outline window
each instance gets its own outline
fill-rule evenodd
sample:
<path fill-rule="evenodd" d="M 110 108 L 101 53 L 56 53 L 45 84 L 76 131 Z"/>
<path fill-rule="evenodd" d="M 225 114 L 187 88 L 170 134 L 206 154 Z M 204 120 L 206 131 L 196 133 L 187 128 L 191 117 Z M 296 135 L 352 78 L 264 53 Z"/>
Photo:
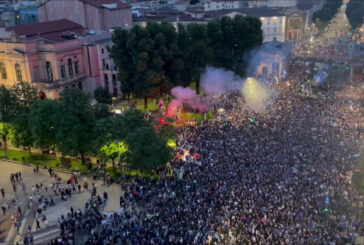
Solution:
<path fill-rule="evenodd" d="M 51 64 L 48 60 L 46 63 L 46 66 L 47 78 L 49 82 L 53 81 L 53 74 Z"/>
<path fill-rule="evenodd" d="M 77 85 L 80 90 L 84 89 L 83 88 L 82 82 L 79 82 L 78 85 Z"/>
<path fill-rule="evenodd" d="M 104 74 L 104 86 L 107 91 L 109 91 L 109 87 L 108 76 L 107 74 Z"/>
<path fill-rule="evenodd" d="M 75 70 L 75 74 L 78 74 L 79 72 L 79 66 L 78 61 L 76 61 L 74 62 Z"/>
<path fill-rule="evenodd" d="M 103 67 L 104 69 L 106 65 L 105 59 L 102 59 Z"/>
<path fill-rule="evenodd" d="M 20 65 L 16 63 L 15 65 L 15 69 L 16 77 L 17 82 L 22 82 L 22 75 Z"/>
<path fill-rule="evenodd" d="M 101 52 L 103 55 L 104 53 L 104 49 L 102 47 Z"/>
<path fill-rule="evenodd" d="M 273 33 L 276 33 L 276 27 L 273 28 Z"/>
<path fill-rule="evenodd" d="M 66 78 L 66 74 L 65 65 L 61 65 L 61 76 L 63 79 Z"/>
<path fill-rule="evenodd" d="M 68 59 L 68 67 L 69 75 L 72 76 L 73 74 L 73 72 L 72 59 Z"/>
<path fill-rule="evenodd" d="M 1 78 L 3 79 L 7 79 L 7 75 L 5 65 L 3 62 L 0 62 L 0 68 Z"/>
<path fill-rule="evenodd" d="M 117 81 L 116 76 L 114 73 L 112 76 L 112 80 L 113 86 L 117 86 Z"/>

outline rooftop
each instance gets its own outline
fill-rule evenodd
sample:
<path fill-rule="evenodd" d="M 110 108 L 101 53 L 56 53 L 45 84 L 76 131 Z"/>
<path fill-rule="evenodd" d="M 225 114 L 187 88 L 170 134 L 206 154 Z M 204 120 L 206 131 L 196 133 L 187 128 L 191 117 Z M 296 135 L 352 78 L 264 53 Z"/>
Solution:
<path fill-rule="evenodd" d="M 266 53 L 275 54 L 279 54 L 283 56 L 286 56 L 290 54 L 293 48 L 291 43 L 287 42 L 281 42 L 274 39 L 273 41 L 267 42 L 262 44 L 262 51 Z"/>
<path fill-rule="evenodd" d="M 28 38 L 39 37 L 46 40 L 54 42 L 59 42 L 71 39 L 73 35 L 82 35 L 85 29 L 80 25 L 67 19 L 57 20 L 32 24 L 15 26 L 6 28 L 6 31 L 14 32 L 17 36 L 22 37 Z"/>
<path fill-rule="evenodd" d="M 123 3 L 117 0 L 82 0 L 83 2 L 94 6 L 98 8 L 116 9 L 129 8 L 129 5 Z"/>
<path fill-rule="evenodd" d="M 130 6 L 117 0 L 68 0 L 71 1 L 81 1 L 85 3 L 93 6 L 99 8 L 104 8 L 112 10 L 115 9 L 129 8 Z M 38 6 L 45 4 L 50 1 L 65 1 L 63 0 L 47 0 L 43 2 Z"/>

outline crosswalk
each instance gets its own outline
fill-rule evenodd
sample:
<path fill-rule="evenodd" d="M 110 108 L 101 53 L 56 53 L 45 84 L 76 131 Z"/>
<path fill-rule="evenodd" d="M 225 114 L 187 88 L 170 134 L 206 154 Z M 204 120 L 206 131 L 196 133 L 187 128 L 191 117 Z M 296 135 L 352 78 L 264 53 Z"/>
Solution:
<path fill-rule="evenodd" d="M 60 234 L 60 230 L 58 226 L 59 225 L 53 225 L 48 227 L 32 233 L 34 243 L 32 244 L 37 245 L 47 245 L 51 243 L 49 242 L 53 239 L 57 238 Z M 19 244 L 22 245 L 23 245 L 23 241 L 20 241 Z"/>
<path fill-rule="evenodd" d="M 53 239 L 60 235 L 60 230 L 58 226 L 57 225 L 53 225 L 53 226 L 48 227 L 39 231 L 35 232 L 32 234 L 34 239 L 34 245 L 47 245 Z"/>

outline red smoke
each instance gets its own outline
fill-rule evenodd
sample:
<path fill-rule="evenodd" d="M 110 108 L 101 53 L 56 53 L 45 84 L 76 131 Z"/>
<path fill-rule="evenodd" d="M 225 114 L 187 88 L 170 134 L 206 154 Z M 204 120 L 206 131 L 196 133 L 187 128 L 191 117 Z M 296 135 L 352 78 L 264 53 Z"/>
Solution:
<path fill-rule="evenodd" d="M 195 91 L 189 88 L 184 88 L 180 86 L 176 87 L 175 87 L 171 90 L 171 94 L 176 98 L 169 103 L 168 108 L 167 117 L 174 117 L 177 113 L 179 108 L 185 105 L 189 107 L 193 110 L 197 112 L 202 113 L 208 111 L 208 107 L 205 102 L 201 99 L 201 97 L 196 94 Z"/>

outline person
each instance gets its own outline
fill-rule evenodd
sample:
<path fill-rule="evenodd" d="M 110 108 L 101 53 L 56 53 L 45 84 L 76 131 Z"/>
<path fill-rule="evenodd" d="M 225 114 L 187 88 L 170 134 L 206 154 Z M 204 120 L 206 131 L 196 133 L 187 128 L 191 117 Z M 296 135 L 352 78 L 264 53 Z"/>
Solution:
<path fill-rule="evenodd" d="M 4 216 L 6 213 L 6 206 L 4 203 L 1 208 L 2 208 L 3 214 Z"/>
<path fill-rule="evenodd" d="M 34 238 L 32 234 L 30 234 L 29 237 L 29 241 L 30 245 L 33 245 L 34 243 Z"/>
<path fill-rule="evenodd" d="M 36 230 L 37 230 L 41 229 L 39 219 L 36 219 Z"/>
<path fill-rule="evenodd" d="M 25 245 L 29 245 L 29 239 L 28 235 L 26 235 L 23 240 L 23 244 Z"/>
<path fill-rule="evenodd" d="M 2 189 L 0 190 L 3 200 L 5 197 L 5 192 L 4 188 L 0 188 Z"/>
<path fill-rule="evenodd" d="M 108 199 L 108 195 L 106 191 L 104 191 L 103 196 L 104 200 L 107 201 Z"/>

